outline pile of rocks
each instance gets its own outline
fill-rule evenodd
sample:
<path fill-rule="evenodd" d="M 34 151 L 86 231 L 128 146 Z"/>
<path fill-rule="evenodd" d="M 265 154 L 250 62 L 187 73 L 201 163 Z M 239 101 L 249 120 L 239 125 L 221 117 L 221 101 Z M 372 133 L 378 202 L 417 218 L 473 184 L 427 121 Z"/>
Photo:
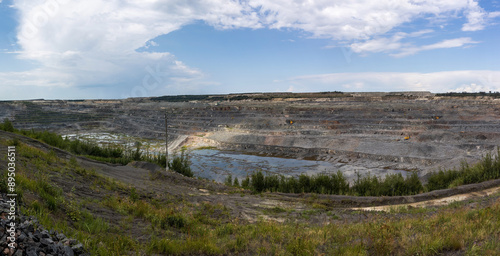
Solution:
<path fill-rule="evenodd" d="M 11 206 L 5 195 L 0 195 L 0 256 L 8 255 L 9 256 L 47 256 L 54 255 L 72 256 L 89 255 L 84 249 L 82 244 L 76 240 L 68 238 L 63 234 L 53 230 L 46 230 L 39 224 L 37 218 L 25 216 L 20 215 L 18 209 L 16 209 L 15 221 L 12 221 L 15 225 L 15 230 L 12 234 L 12 228 L 11 220 L 8 217 L 11 210 Z M 12 244 L 12 235 L 14 233 L 15 240 Z M 8 246 L 14 246 L 14 249 Z"/>

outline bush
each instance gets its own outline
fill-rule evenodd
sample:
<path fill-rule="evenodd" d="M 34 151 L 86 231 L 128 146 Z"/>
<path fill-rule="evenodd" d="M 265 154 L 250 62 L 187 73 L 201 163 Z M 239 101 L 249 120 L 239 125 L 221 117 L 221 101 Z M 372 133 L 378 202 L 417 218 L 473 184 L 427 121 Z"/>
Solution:
<path fill-rule="evenodd" d="M 3 130 L 9 132 L 14 132 L 15 130 L 11 121 L 7 118 L 5 118 L 3 123 L 1 124 L 0 125 L 0 130 Z"/>
<path fill-rule="evenodd" d="M 161 226 L 164 230 L 165 229 L 169 226 L 170 227 L 179 228 L 183 228 L 186 224 L 187 223 L 184 217 L 180 215 L 172 215 L 162 218 L 161 222 Z"/>
<path fill-rule="evenodd" d="M 173 160 L 170 162 L 168 164 L 169 169 L 188 177 L 193 177 L 193 174 L 190 167 L 190 163 L 187 156 L 184 153 L 184 151 L 181 151 L 181 155 L 179 156 L 175 156 Z"/>
<path fill-rule="evenodd" d="M 231 186 L 233 185 L 233 181 L 232 176 L 233 175 L 229 174 L 224 183 L 225 183 L 226 186 Z"/>
<path fill-rule="evenodd" d="M 247 175 L 245 179 L 242 181 L 241 186 L 246 189 L 249 189 L 250 187 L 250 177 Z"/>
<path fill-rule="evenodd" d="M 428 180 L 426 187 L 428 191 L 447 188 L 462 185 L 482 182 L 488 180 L 496 179 L 500 178 L 500 149 L 499 149 L 495 158 L 489 153 L 478 163 L 473 166 L 469 166 L 466 162 L 462 162 L 459 170 L 449 170 L 445 171 L 441 170 L 439 172 L 431 174 Z"/>
<path fill-rule="evenodd" d="M 412 174 L 408 177 L 407 177 L 405 181 L 405 185 L 407 188 L 407 194 L 412 195 L 414 195 L 420 193 L 424 191 L 424 188 L 418 176 L 417 172 L 412 172 Z"/>
<path fill-rule="evenodd" d="M 264 191 L 265 187 L 265 180 L 264 176 L 261 171 L 255 172 L 257 173 L 252 174 L 251 180 L 251 184 L 254 191 L 259 193 Z"/>

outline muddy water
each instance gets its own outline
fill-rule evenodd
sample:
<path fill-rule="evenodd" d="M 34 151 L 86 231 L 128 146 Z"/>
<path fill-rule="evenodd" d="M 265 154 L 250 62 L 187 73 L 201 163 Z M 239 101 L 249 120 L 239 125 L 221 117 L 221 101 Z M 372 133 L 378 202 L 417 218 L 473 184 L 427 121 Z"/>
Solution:
<path fill-rule="evenodd" d="M 204 149 L 202 150 L 194 150 L 189 152 L 189 158 L 192 164 L 191 167 L 196 177 L 201 177 L 221 182 L 230 174 L 234 177 L 238 177 L 240 181 L 255 171 L 260 170 L 264 172 L 276 174 L 291 175 L 295 176 L 303 173 L 310 175 L 321 173 L 336 173 L 339 169 L 349 181 L 353 181 L 356 177 L 357 171 L 362 175 L 369 173 L 373 175 L 382 176 L 389 173 L 401 173 L 405 178 L 408 172 L 403 170 L 379 169 L 368 169 L 364 167 L 340 163 L 333 163 L 322 161 L 317 161 L 271 157 L 244 154 L 240 152 L 222 151 L 210 149 Z"/>

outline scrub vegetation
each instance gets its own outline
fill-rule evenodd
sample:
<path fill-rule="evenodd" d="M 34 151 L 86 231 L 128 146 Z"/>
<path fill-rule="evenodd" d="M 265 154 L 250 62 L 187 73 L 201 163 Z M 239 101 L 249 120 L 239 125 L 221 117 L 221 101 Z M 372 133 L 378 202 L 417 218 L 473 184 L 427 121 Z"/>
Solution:
<path fill-rule="evenodd" d="M 395 210 L 388 213 L 367 213 L 345 210 L 342 215 L 335 214 L 333 209 L 310 197 L 304 210 L 294 209 L 277 205 L 262 211 L 262 217 L 253 222 L 234 214 L 231 208 L 223 202 L 196 200 L 189 194 L 164 194 L 160 197 L 153 193 L 99 174 L 96 170 L 81 166 L 75 158 L 60 157 L 54 150 L 43 150 L 20 140 L 0 137 L 0 146 L 16 145 L 16 192 L 21 205 L 20 209 L 25 215 L 34 215 L 45 228 L 59 231 L 82 242 L 91 255 L 431 255 L 453 254 L 482 255 L 496 255 L 500 249 L 500 195 L 463 203 L 457 203 L 444 207 L 423 210 L 405 209 Z M 388 176 L 383 180 L 369 176 L 360 177 L 351 187 L 340 174 L 308 176 L 303 175 L 296 178 L 268 175 L 259 172 L 237 183 L 263 194 L 257 195 L 241 192 L 241 197 L 255 197 L 264 200 L 275 197 L 272 192 L 281 190 L 296 193 L 316 193 L 373 195 L 405 193 L 416 193 L 428 190 L 454 186 L 498 177 L 499 157 L 487 156 L 474 167 L 463 164 L 461 169 L 437 172 L 424 188 L 414 174 L 405 179 L 398 175 Z M 275 214 L 284 218 L 283 223 L 265 218 L 264 214 Z M 311 222 L 311 217 L 316 215 L 327 216 L 324 222 Z M 0 182 L 0 191 L 6 193 L 7 187 L 4 177 Z M 189 167 L 187 159 L 184 155 L 179 167 Z M 0 163 L 6 163 L 6 155 L 0 155 Z M 235 185 L 232 177 L 227 179 L 226 183 Z M 295 218 L 293 214 L 300 214 L 302 218 Z"/>
<path fill-rule="evenodd" d="M 126 150 L 119 146 L 101 146 L 96 143 L 83 140 L 63 138 L 62 136 L 52 132 L 47 131 L 21 130 L 15 129 L 11 121 L 5 119 L 3 123 L 0 123 L 0 130 L 12 132 L 45 142 L 50 145 L 70 152 L 74 154 L 87 157 L 96 160 L 109 163 L 125 165 L 133 161 L 145 161 L 154 163 L 164 168 L 166 167 L 166 158 L 165 154 L 144 154 L 141 150 L 142 143 L 137 142 L 134 149 Z M 174 156 L 172 160 L 169 163 L 169 169 L 170 169 L 189 177 L 193 176 L 189 166 L 189 160 L 187 155 L 182 152 L 180 156 Z"/>
<path fill-rule="evenodd" d="M 358 173 L 357 178 L 351 186 L 339 170 L 336 174 L 319 174 L 311 176 L 303 174 L 297 177 L 272 174 L 265 174 L 260 170 L 247 177 L 241 183 L 243 188 L 250 189 L 258 193 L 267 191 L 272 192 L 297 193 L 308 193 L 365 196 L 398 196 L 413 195 L 440 189 L 452 188 L 461 185 L 477 183 L 500 178 L 500 149 L 495 157 L 488 153 L 481 161 L 476 164 L 471 166 L 464 161 L 458 170 L 441 170 L 431 174 L 426 185 L 422 184 L 416 172 L 412 172 L 412 174 L 405 178 L 400 174 L 390 174 L 382 178 L 368 174 L 363 176 Z M 224 184 L 228 185 L 239 186 L 239 184 L 231 183 L 231 176 L 229 176 Z"/>
<path fill-rule="evenodd" d="M 82 241 L 91 255 L 150 255 L 154 254 L 171 255 L 227 255 L 232 254 L 255 255 L 314 255 L 318 254 L 335 255 L 434 255 L 455 251 L 473 255 L 493 255 L 500 250 L 500 221 L 498 214 L 500 207 L 500 199 L 472 209 L 466 205 L 455 205 L 427 212 L 374 214 L 368 220 L 356 222 L 338 220 L 330 223 L 314 224 L 293 221 L 282 223 L 261 219 L 253 223 L 231 216 L 229 209 L 224 205 L 205 202 L 191 202 L 188 197 L 167 196 L 162 200 L 145 196 L 143 192 L 79 166 L 74 159 L 60 159 L 53 151 L 47 152 L 19 142 L 0 140 L 3 146 L 15 143 L 18 157 L 17 181 L 19 198 L 23 203 L 22 212 L 37 217 L 40 223 L 47 228 L 57 230 Z M 72 181 L 76 189 L 56 184 L 53 180 L 61 176 Z M 94 197 L 76 195 L 83 186 L 94 192 Z M 132 235 L 140 225 L 143 235 Z M 108 212 L 114 222 L 102 216 L 102 212 Z M 4 193 L 7 186 L 2 184 L 1 188 Z M 311 210 L 311 215 L 322 210 Z M 285 214 L 289 209 L 283 209 L 280 213 Z"/>

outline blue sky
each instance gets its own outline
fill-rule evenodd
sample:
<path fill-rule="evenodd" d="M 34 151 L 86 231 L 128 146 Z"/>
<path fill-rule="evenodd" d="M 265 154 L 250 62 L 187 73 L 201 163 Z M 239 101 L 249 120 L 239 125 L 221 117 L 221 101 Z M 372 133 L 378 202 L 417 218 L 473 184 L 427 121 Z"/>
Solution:
<path fill-rule="evenodd" d="M 378 1 L 361 0 L 317 1 L 297 0 L 293 1 L 233 0 L 188 1 L 180 0 L 107 0 L 70 1 L 66 0 L 0 0 L 0 100 L 43 98 L 48 99 L 119 98 L 166 95 L 287 91 L 294 92 L 337 91 L 392 91 L 425 90 L 436 92 L 459 91 L 500 91 L 500 1 L 451 0 L 437 1 L 384 0 Z"/>

